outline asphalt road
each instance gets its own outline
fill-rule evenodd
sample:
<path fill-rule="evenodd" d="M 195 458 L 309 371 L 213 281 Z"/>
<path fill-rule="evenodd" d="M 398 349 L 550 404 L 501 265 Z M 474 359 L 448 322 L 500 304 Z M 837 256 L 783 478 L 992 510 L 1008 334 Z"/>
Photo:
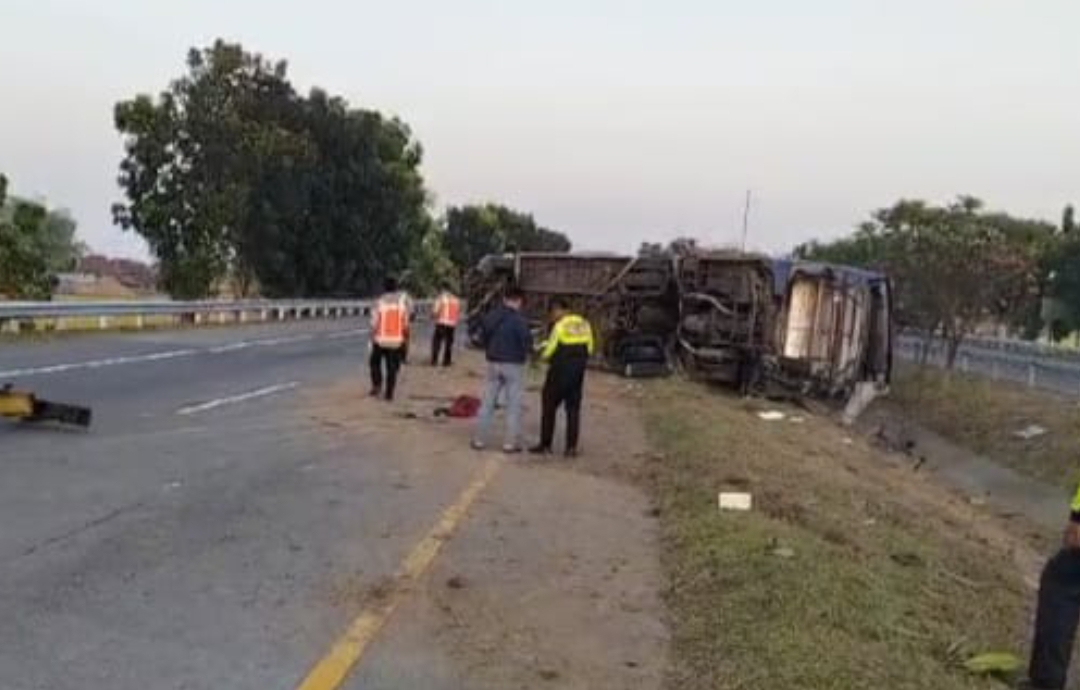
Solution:
<path fill-rule="evenodd" d="M 407 496 L 395 488 L 411 469 L 408 458 L 385 458 L 359 441 L 333 441 L 305 411 L 306 397 L 323 386 L 354 378 L 363 387 L 365 339 L 361 323 L 340 321 L 263 327 L 76 337 L 0 344 L 0 380 L 34 390 L 40 397 L 92 405 L 95 425 L 89 432 L 0 424 L 0 687 L 4 690 L 140 690 L 156 688 L 293 689 L 351 620 L 336 600 L 352 582 L 367 586 L 389 576 L 469 482 L 473 468 L 449 462 L 411 473 Z"/>

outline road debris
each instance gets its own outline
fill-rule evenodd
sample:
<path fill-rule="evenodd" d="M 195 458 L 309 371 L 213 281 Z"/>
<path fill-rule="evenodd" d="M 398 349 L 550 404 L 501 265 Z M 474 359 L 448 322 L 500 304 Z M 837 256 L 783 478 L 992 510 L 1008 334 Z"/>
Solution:
<path fill-rule="evenodd" d="M 744 492 L 720 492 L 718 499 L 718 503 L 720 511 L 740 511 L 744 512 L 752 509 L 752 494 Z"/>
<path fill-rule="evenodd" d="M 1019 673 L 1023 667 L 1023 661 L 1016 655 L 1010 652 L 990 652 L 977 655 L 964 662 L 964 668 L 973 675 L 1007 678 Z"/>
<path fill-rule="evenodd" d="M 14 389 L 11 384 L 0 386 L 0 416 L 19 421 L 35 423 L 40 422 L 53 422 L 86 428 L 90 426 L 92 413 L 89 408 L 67 404 L 50 402 L 37 398 L 33 393 Z"/>
<path fill-rule="evenodd" d="M 786 419 L 787 415 L 781 411 L 773 410 L 765 411 L 758 412 L 758 417 L 764 421 L 781 421 Z"/>
<path fill-rule="evenodd" d="M 1014 436 L 1019 439 L 1027 441 L 1040 437 L 1048 433 L 1047 429 L 1036 424 L 1033 424 L 1015 432 Z"/>

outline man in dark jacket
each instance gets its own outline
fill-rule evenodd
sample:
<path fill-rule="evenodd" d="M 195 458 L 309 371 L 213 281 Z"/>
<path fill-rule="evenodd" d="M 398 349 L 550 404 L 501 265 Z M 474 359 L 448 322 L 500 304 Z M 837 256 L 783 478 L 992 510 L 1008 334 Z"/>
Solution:
<path fill-rule="evenodd" d="M 471 446 L 478 451 L 484 448 L 500 392 L 505 391 L 506 430 L 503 449 L 507 453 L 521 453 L 521 412 L 524 387 L 525 365 L 533 349 L 532 335 L 527 322 L 521 312 L 524 296 L 522 291 L 516 288 L 506 291 L 502 305 L 488 314 L 483 320 L 481 337 L 485 348 L 488 365 L 485 385 L 476 433 Z"/>

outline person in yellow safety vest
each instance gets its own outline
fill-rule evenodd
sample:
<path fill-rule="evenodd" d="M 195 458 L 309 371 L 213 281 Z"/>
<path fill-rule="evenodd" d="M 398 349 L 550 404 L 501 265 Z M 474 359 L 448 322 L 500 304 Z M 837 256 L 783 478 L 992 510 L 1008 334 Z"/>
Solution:
<path fill-rule="evenodd" d="M 449 367 L 452 363 L 452 353 L 457 325 L 460 319 L 461 305 L 460 299 L 450 291 L 449 286 L 444 285 L 434 304 L 434 310 L 435 326 L 432 345 L 431 358 L 431 365 L 434 367 L 438 365 L 440 350 L 442 351 L 442 367 Z"/>
<path fill-rule="evenodd" d="M 529 450 L 532 454 L 546 455 L 551 453 L 555 428 L 555 417 L 560 406 L 564 406 L 567 420 L 565 453 L 566 457 L 577 457 L 580 431 L 580 416 L 585 375 L 588 361 L 595 349 L 593 333 L 589 322 L 581 316 L 570 312 L 568 305 L 564 300 L 557 298 L 552 302 L 552 320 L 554 324 L 548 339 L 541 347 L 541 360 L 550 362 L 542 393 L 541 435 L 539 444 Z"/>
<path fill-rule="evenodd" d="M 402 298 L 397 292 L 397 281 L 389 277 L 384 283 L 384 293 L 378 300 L 372 309 L 371 318 L 372 338 L 370 359 L 371 397 L 383 396 L 389 401 L 393 399 L 396 388 L 398 374 L 409 336 L 410 322 L 409 313 Z"/>
<path fill-rule="evenodd" d="M 1080 488 L 1078 488 L 1070 507 L 1070 513 L 1060 551 L 1046 564 L 1041 577 L 1029 672 L 1029 683 L 1026 687 L 1039 690 L 1062 690 L 1065 686 L 1080 617 Z"/>

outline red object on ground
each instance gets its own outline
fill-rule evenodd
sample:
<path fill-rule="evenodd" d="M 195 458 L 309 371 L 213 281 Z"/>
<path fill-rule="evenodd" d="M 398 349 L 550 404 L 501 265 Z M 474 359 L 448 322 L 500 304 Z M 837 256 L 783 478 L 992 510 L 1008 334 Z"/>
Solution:
<path fill-rule="evenodd" d="M 446 415 L 452 418 L 470 418 L 474 417 L 478 414 L 481 404 L 480 398 L 468 395 L 462 395 L 453 400 Z"/>

